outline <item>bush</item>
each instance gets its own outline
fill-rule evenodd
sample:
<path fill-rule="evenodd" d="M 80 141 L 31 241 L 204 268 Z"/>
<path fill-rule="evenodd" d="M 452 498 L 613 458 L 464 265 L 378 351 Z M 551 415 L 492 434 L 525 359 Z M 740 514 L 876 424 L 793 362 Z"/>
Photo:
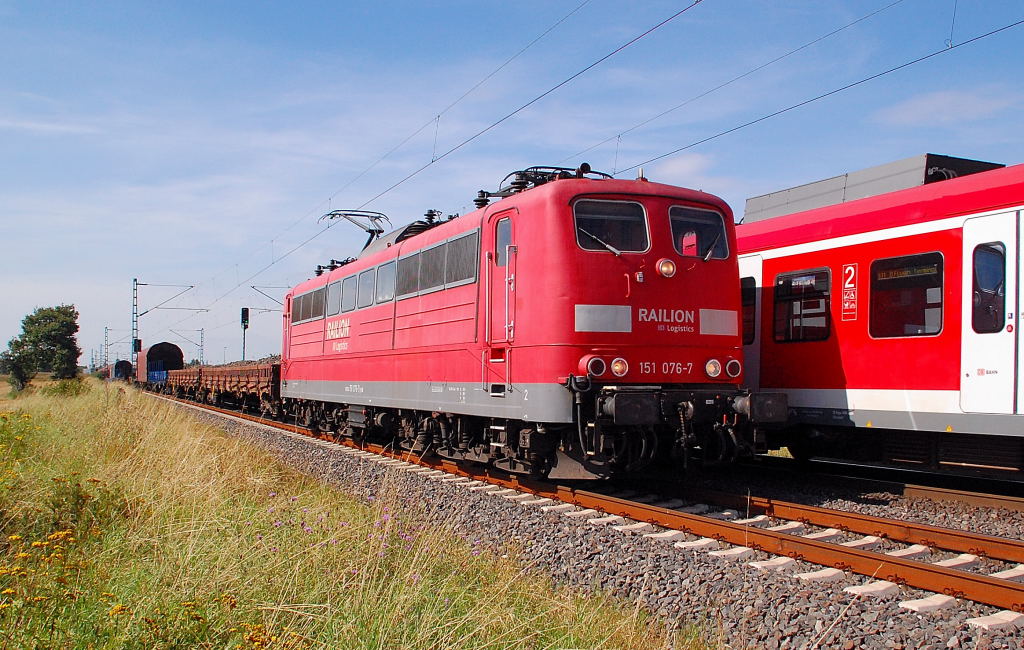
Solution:
<path fill-rule="evenodd" d="M 41 392 L 46 395 L 61 397 L 74 397 L 82 395 L 88 392 L 91 388 L 90 384 L 84 381 L 80 378 L 62 379 L 41 388 Z"/>

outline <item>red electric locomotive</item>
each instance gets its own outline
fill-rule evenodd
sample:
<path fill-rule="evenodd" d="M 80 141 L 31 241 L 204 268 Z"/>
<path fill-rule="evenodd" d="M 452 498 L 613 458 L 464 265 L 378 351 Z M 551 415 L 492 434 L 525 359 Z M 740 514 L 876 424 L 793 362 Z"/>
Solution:
<path fill-rule="evenodd" d="M 749 386 L 786 392 L 793 424 L 779 441 L 801 456 L 817 455 L 899 463 L 928 468 L 1021 471 L 1024 467 L 1024 388 L 1019 319 L 1024 316 L 1019 279 L 1023 270 L 1020 246 L 1024 196 L 1024 165 L 975 173 L 933 183 L 931 178 L 955 176 L 959 159 L 931 156 L 918 168 L 928 175 L 918 186 L 741 225 L 737 228 L 744 299 L 744 332 Z M 879 182 L 883 187 L 899 180 L 882 172 L 897 171 L 904 176 L 913 158 L 865 173 L 863 187 L 842 177 L 760 198 L 782 203 L 816 199 L 829 192 L 848 193 Z"/>
<path fill-rule="evenodd" d="M 281 408 L 309 425 L 341 435 L 390 439 L 410 450 L 493 464 L 508 471 L 560 478 L 578 478 L 639 469 L 659 456 L 687 459 L 694 454 L 707 463 L 726 461 L 764 446 L 763 426 L 785 419 L 785 402 L 778 394 L 752 394 L 739 388 L 743 378 L 737 262 L 732 212 L 722 200 L 704 193 L 645 180 L 615 180 L 584 165 L 580 169 L 532 168 L 509 175 L 510 182 L 494 193 L 480 192 L 473 213 L 438 221 L 433 215 L 377 239 L 383 231 L 371 226 L 371 240 L 359 256 L 295 287 L 285 300 L 281 379 Z"/>

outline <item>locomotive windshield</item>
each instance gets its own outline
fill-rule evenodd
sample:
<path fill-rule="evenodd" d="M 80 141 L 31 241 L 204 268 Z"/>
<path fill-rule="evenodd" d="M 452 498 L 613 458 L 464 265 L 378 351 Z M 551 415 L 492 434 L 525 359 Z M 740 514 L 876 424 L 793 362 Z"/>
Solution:
<path fill-rule="evenodd" d="M 726 259 L 728 255 L 727 239 L 723 217 L 720 213 L 688 207 L 676 206 L 670 209 L 670 216 L 673 241 L 676 251 L 682 256 L 700 257 L 704 259 Z"/>
<path fill-rule="evenodd" d="M 577 243 L 585 250 L 607 250 L 617 255 L 621 252 L 642 252 L 648 250 L 649 244 L 646 217 L 643 207 L 638 203 L 614 201 L 580 200 L 574 204 Z"/>

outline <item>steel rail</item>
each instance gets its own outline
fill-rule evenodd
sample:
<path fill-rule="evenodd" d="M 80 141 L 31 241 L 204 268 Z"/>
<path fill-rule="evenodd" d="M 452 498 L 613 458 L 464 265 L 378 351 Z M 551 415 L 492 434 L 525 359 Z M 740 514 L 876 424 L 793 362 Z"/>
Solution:
<path fill-rule="evenodd" d="M 558 485 L 546 484 L 507 475 L 498 476 L 486 471 L 474 471 L 448 460 L 422 457 L 408 452 L 397 452 L 379 445 L 361 445 L 349 440 L 336 440 L 330 436 L 314 434 L 305 428 L 239 412 L 164 396 L 159 397 L 295 433 L 361 449 L 454 474 L 612 514 L 728 543 L 904 585 L 990 605 L 1017 612 L 1024 612 L 1024 584 L 1012 581 L 816 540 L 701 516 Z M 761 505 L 770 506 L 775 516 L 791 518 L 781 513 L 789 511 L 781 506 L 796 506 L 765 500 Z M 889 521 L 894 532 L 907 526 L 907 522 Z M 833 515 L 846 514 L 829 511 Z"/>
<path fill-rule="evenodd" d="M 926 498 L 938 501 L 953 501 L 982 507 L 999 508 L 1020 512 L 1024 512 L 1024 498 L 1009 495 L 989 494 L 957 490 L 939 487 L 909 484 L 904 484 L 902 492 L 904 497 L 911 498 Z"/>
<path fill-rule="evenodd" d="M 1020 612 L 1024 611 L 1024 584 L 939 566 L 782 533 L 680 512 L 596 494 L 576 491 L 569 488 L 553 488 L 549 494 L 583 507 L 600 508 L 607 512 L 708 538 L 859 574 Z"/>
<path fill-rule="evenodd" d="M 817 526 L 881 537 L 896 541 L 923 545 L 944 550 L 966 553 L 1012 562 L 1024 562 L 1024 542 L 1017 540 L 908 521 L 894 520 L 853 512 L 847 512 L 790 502 L 779 501 L 765 497 L 733 495 L 706 491 L 690 491 L 688 496 L 728 507 L 740 509 L 747 508 L 753 513 L 764 514 L 774 518 L 799 521 Z"/>
<path fill-rule="evenodd" d="M 887 491 L 909 498 L 925 498 L 937 501 L 947 501 L 992 508 L 1001 508 L 1024 513 L 1024 482 L 993 476 L 953 474 L 930 472 L 895 466 L 863 464 L 814 458 L 807 465 L 817 477 L 830 477 L 864 484 L 866 489 L 871 486 L 880 491 Z M 778 473 L 793 471 L 794 460 L 775 457 L 759 457 L 755 464 L 750 462 L 747 466 Z M 950 486 L 915 483 L 915 481 L 933 480 L 946 484 L 956 480 L 979 488 L 964 489 L 956 485 Z M 992 487 L 1010 492 L 993 492 Z"/>

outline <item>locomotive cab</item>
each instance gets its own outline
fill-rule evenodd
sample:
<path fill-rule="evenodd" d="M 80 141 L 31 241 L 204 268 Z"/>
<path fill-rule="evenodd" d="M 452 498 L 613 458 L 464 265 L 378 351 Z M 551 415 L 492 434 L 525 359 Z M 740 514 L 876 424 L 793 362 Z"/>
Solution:
<path fill-rule="evenodd" d="M 558 174 L 498 202 L 485 232 L 485 275 L 489 275 L 488 391 L 503 401 L 519 397 L 525 417 L 542 419 L 559 431 L 560 448 L 590 472 L 635 471 L 662 455 L 687 461 L 693 451 L 706 463 L 724 462 L 764 447 L 763 426 L 786 419 L 785 400 L 778 395 L 753 395 L 740 389 L 743 377 L 738 276 L 732 213 L 717 196 L 642 180 L 576 178 Z"/>

